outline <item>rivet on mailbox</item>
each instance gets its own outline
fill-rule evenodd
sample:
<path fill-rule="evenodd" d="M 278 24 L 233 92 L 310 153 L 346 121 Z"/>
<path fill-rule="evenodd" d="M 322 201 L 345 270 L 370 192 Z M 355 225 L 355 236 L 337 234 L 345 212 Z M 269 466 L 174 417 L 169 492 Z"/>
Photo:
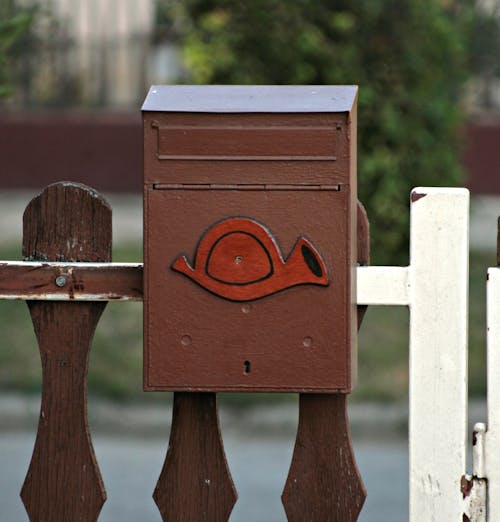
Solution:
<path fill-rule="evenodd" d="M 350 392 L 355 378 L 357 334 L 355 282 L 356 240 L 356 86 L 153 86 L 143 104 L 144 130 L 144 326 L 145 330 L 144 385 L 145 390 L 195 391 Z"/>

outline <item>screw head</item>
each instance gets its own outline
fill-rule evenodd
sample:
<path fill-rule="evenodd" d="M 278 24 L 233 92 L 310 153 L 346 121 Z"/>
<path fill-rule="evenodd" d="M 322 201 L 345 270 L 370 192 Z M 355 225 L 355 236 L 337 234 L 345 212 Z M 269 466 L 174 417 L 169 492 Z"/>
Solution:
<path fill-rule="evenodd" d="M 64 287 L 66 285 L 67 281 L 66 277 L 62 275 L 55 277 L 55 282 L 56 286 L 60 287 Z"/>

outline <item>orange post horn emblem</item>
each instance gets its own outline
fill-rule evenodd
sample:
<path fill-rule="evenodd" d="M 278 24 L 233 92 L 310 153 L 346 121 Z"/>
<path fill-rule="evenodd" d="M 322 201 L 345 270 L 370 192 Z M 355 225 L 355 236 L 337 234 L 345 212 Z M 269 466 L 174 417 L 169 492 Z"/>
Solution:
<path fill-rule="evenodd" d="M 264 226 L 249 218 L 234 217 L 226 219 L 211 226 L 201 238 L 196 252 L 194 265 L 192 267 L 185 256 L 178 256 L 171 265 L 172 270 L 179 272 L 214 294 L 225 299 L 236 301 L 247 301 L 261 298 L 297 285 L 309 284 L 327 286 L 329 282 L 325 264 L 316 248 L 302 236 L 298 239 L 287 260 L 283 259 L 279 248 L 271 234 Z"/>

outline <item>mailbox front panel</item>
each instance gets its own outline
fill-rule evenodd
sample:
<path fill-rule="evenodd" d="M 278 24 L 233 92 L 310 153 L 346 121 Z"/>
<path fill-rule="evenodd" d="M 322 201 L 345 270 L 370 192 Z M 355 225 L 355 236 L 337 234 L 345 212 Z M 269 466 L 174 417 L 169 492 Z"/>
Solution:
<path fill-rule="evenodd" d="M 356 323 L 353 273 L 356 187 L 353 151 L 353 114 L 187 114 L 145 112 L 145 220 L 144 281 L 145 333 L 144 384 L 145 390 L 325 392 L 349 392 L 352 386 L 351 369 L 352 347 L 356 347 Z"/>
<path fill-rule="evenodd" d="M 346 212 L 349 194 L 345 191 L 276 191 L 151 189 L 147 193 L 147 216 L 165 216 L 165 221 L 150 229 L 147 240 L 148 255 L 146 314 L 148 345 L 146 364 L 148 389 L 251 390 L 273 391 L 280 390 L 347 390 L 350 385 L 350 359 L 348 291 L 349 285 Z M 229 216 L 247 216 L 265 225 L 272 234 L 284 258 L 288 258 L 299 237 L 306 237 L 316 248 L 326 265 L 328 287 L 304 284 L 290 287 L 259 299 L 244 301 L 233 301 L 220 297 L 171 268 L 172 263 L 182 254 L 193 264 L 200 239 L 209 225 L 219 222 Z"/>

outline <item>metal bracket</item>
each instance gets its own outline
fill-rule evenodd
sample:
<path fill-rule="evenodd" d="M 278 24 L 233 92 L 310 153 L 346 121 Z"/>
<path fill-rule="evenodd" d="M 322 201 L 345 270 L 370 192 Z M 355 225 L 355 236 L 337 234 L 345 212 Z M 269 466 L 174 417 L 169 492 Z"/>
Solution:
<path fill-rule="evenodd" d="M 461 478 L 461 489 L 464 500 L 464 507 L 463 522 L 487 522 L 487 493 L 488 489 L 487 478 L 485 475 L 485 441 L 487 429 L 485 423 L 477 423 L 474 428 L 473 437 L 472 462 L 473 466 L 473 476 L 466 475 Z"/>

